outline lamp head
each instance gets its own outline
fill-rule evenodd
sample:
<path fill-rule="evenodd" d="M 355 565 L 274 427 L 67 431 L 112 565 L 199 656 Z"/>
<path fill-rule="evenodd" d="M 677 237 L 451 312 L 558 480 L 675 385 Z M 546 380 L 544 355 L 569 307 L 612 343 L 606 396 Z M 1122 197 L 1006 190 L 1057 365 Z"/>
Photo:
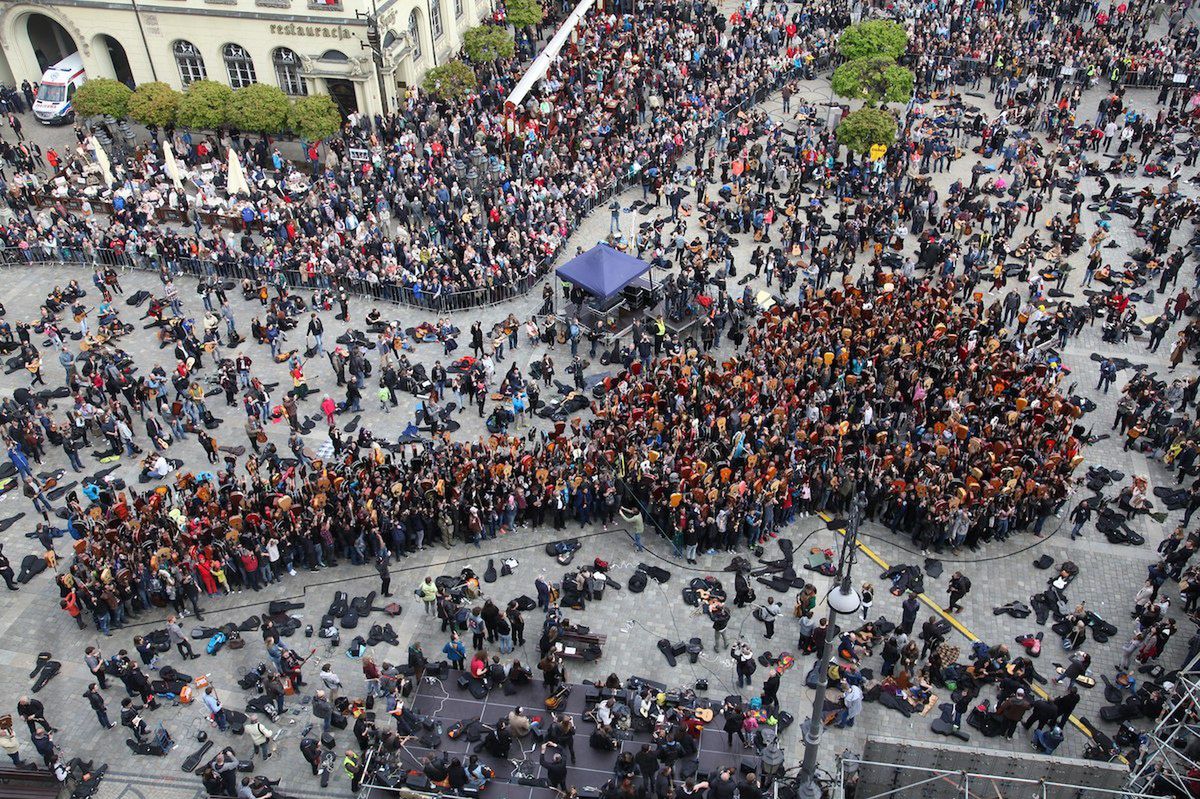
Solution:
<path fill-rule="evenodd" d="M 827 600 L 835 612 L 845 615 L 857 612 L 861 604 L 861 599 L 851 585 L 848 576 L 828 594 Z"/>

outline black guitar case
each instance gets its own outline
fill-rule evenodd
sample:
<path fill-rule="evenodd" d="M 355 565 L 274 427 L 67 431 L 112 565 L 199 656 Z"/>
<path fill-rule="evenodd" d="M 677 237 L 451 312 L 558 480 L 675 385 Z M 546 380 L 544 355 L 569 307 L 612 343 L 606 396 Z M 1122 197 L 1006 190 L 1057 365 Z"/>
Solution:
<path fill-rule="evenodd" d="M 26 556 L 22 559 L 20 572 L 16 580 L 22 584 L 27 584 L 36 576 L 44 571 L 47 567 L 44 558 L 32 554 Z"/>
<path fill-rule="evenodd" d="M 498 577 L 497 571 L 495 567 L 493 559 L 489 559 L 483 577 L 484 582 L 489 583 L 493 583 L 497 581 Z"/>
<path fill-rule="evenodd" d="M 248 719 L 247 715 L 239 711 L 230 709 L 226 709 L 226 716 L 229 726 L 229 731 L 235 735 L 243 735 L 245 725 Z"/>
<path fill-rule="evenodd" d="M 645 563 L 639 563 L 637 567 L 639 571 L 643 572 L 650 578 L 661 584 L 666 582 L 670 579 L 671 575 L 668 571 L 659 567 L 650 565 Z"/>
<path fill-rule="evenodd" d="M 1112 683 L 1107 676 L 1102 674 L 1101 678 L 1104 684 L 1104 694 L 1105 698 L 1110 704 L 1117 705 L 1123 703 L 1127 697 L 1124 691 L 1118 686 Z"/>
<path fill-rule="evenodd" d="M 966 742 L 970 740 L 970 735 L 959 729 L 954 729 L 952 724 L 939 718 L 935 720 L 931 723 L 931 729 L 934 733 L 950 737 L 954 737 Z"/>
<path fill-rule="evenodd" d="M 350 608 L 361 618 L 365 618 L 369 616 L 372 610 L 374 610 L 373 603 L 377 595 L 374 590 L 367 595 L 353 598 L 350 602 Z"/>
<path fill-rule="evenodd" d="M 187 683 L 193 680 L 193 676 L 179 672 L 173 667 L 169 665 L 164 665 L 159 672 L 161 678 L 166 681 L 171 682 L 180 682 Z"/>
<path fill-rule="evenodd" d="M 39 693 L 60 671 L 62 666 L 61 662 L 54 660 L 49 660 L 41 668 L 36 679 L 31 688 L 32 693 Z"/>
<path fill-rule="evenodd" d="M 35 662 L 35 666 L 28 675 L 30 679 L 34 678 L 36 674 L 44 668 L 46 664 L 52 660 L 53 656 L 50 651 L 43 651 L 38 654 Z"/>
<path fill-rule="evenodd" d="M 675 667 L 677 662 L 673 646 L 669 640 L 664 638 L 657 641 L 657 646 L 664 655 L 668 663 L 671 667 Z"/>
<path fill-rule="evenodd" d="M 1 520 L 0 521 L 0 532 L 7 530 L 10 526 L 25 516 L 25 512 L 20 512 L 12 516 Z"/>
<path fill-rule="evenodd" d="M 204 757 L 213 745 L 213 741 L 209 740 L 204 743 L 200 748 L 185 759 L 181 767 L 184 772 L 192 772 L 198 767 Z"/>

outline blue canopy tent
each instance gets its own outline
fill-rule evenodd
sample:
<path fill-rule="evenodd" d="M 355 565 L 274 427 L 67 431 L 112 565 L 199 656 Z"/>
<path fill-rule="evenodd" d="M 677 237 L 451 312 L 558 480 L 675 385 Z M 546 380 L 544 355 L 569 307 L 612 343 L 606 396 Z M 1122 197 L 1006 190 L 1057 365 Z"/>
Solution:
<path fill-rule="evenodd" d="M 556 269 L 558 278 L 582 289 L 599 300 L 604 301 L 617 294 L 651 269 L 649 263 L 614 249 L 605 244 L 598 244 Z"/>

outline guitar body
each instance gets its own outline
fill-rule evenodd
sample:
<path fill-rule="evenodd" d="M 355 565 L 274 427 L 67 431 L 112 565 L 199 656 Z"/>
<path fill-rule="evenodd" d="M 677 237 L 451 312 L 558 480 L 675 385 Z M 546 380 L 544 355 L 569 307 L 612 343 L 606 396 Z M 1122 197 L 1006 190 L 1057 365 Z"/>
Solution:
<path fill-rule="evenodd" d="M 545 700 L 545 705 L 548 710 L 556 710 L 564 704 L 570 692 L 570 687 L 565 685 Z"/>

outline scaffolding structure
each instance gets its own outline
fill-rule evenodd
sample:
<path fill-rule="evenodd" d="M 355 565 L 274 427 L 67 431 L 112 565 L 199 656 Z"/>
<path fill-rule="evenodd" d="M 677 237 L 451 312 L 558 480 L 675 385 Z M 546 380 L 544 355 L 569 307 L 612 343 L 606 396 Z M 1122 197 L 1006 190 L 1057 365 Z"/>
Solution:
<path fill-rule="evenodd" d="M 1128 788 L 1107 788 L 1076 783 L 1027 778 L 977 771 L 964 771 L 872 761 L 844 755 L 839 762 L 833 799 L 913 799 L 917 797 L 936 797 L 943 799 L 1079 799 L 1161 799 L 1161 794 L 1151 794 Z M 879 771 L 892 772 L 892 778 L 882 787 L 877 778 Z M 875 780 L 860 778 L 873 771 L 877 774 Z"/>
<path fill-rule="evenodd" d="M 1108 761 L 1092 743 L 1083 758 L 1058 756 L 1025 751 L 991 750 L 969 742 L 964 745 L 925 741 L 869 734 L 860 753 L 842 752 L 827 786 L 827 799 L 1048 799 L 1148 799 L 1168 795 L 1156 789 L 1130 785 L 1130 765 L 1119 759 Z"/>
<path fill-rule="evenodd" d="M 1144 738 L 1140 756 L 1131 771 L 1128 785 L 1132 797 L 1134 791 L 1153 791 L 1154 796 L 1192 796 L 1200 774 L 1200 655 L 1174 675 L 1172 697 L 1156 725 Z"/>

